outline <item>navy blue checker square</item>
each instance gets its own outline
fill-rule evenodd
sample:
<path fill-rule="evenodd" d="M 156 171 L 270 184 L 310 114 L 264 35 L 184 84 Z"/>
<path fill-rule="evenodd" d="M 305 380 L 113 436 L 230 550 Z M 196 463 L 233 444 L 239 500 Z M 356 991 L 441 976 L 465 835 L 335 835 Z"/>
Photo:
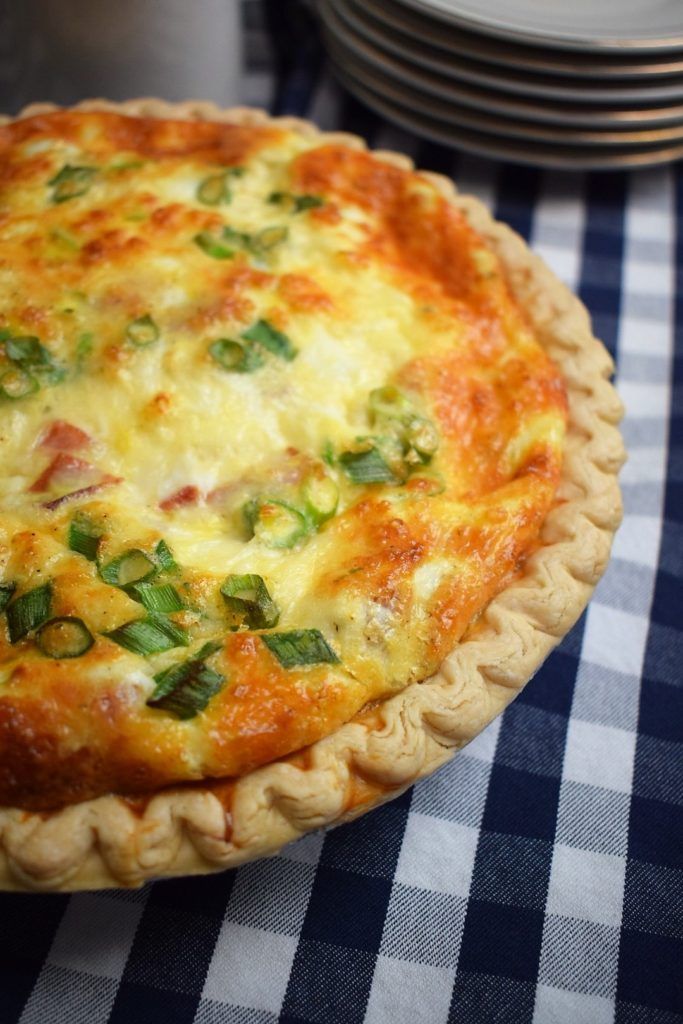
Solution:
<path fill-rule="evenodd" d="M 392 884 L 384 878 L 373 878 L 321 865 L 317 871 L 302 931 L 307 939 L 350 949 L 376 951 L 380 943 L 385 914 Z"/>
<path fill-rule="evenodd" d="M 534 982 L 537 977 L 543 925 L 543 912 L 532 908 L 505 905 L 470 897 L 460 951 L 459 970 L 484 974 L 493 974 L 522 981 Z"/>
<path fill-rule="evenodd" d="M 670 803 L 640 797 L 633 795 L 631 806 L 629 856 L 641 861 L 677 868 L 683 864 L 683 808 Z"/>
<path fill-rule="evenodd" d="M 488 796 L 482 825 L 490 831 L 553 841 L 555 831 L 557 802 L 559 792 L 559 779 L 494 764 L 491 774 Z"/>
<path fill-rule="evenodd" d="M 327 1024 L 334 1020 L 350 1024 L 362 1024 L 374 968 L 375 956 L 363 950 L 344 948 L 303 937 L 299 944 L 280 1018 L 280 1024 Z"/>
<path fill-rule="evenodd" d="M 624 928 L 621 935 L 618 982 L 618 995 L 619 999 L 665 1011 L 683 1013 L 683 939 L 666 938 Z"/>
<path fill-rule="evenodd" d="M 562 715 L 520 703 L 515 703 L 508 708 L 503 720 L 496 750 L 496 763 L 524 771 L 557 777 L 561 775 L 567 719 Z"/>

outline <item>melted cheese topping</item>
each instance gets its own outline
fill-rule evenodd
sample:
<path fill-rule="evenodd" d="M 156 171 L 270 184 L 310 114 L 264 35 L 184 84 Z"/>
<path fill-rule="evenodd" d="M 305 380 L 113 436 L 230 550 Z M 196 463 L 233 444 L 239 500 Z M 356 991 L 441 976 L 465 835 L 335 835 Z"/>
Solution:
<path fill-rule="evenodd" d="M 32 630 L 17 640 L 4 620 L 0 628 L 0 799 L 32 807 L 51 806 L 114 789 L 133 792 L 181 780 L 236 774 L 308 744 L 352 717 L 364 704 L 431 674 L 487 601 L 507 583 L 534 545 L 558 481 L 565 422 L 564 386 L 515 304 L 495 255 L 427 180 L 350 149 L 284 130 L 129 118 L 105 113 L 56 113 L 0 127 L 0 393 L 0 466 L 0 581 L 14 600 L 49 581 L 52 616 L 79 617 L 95 641 L 88 651 L 71 659 L 46 657 Z M 163 538 L 180 569 L 159 579 L 176 586 L 186 606 L 166 619 L 187 631 L 187 644 L 145 657 L 104 635 L 145 614 L 137 597 L 102 578 L 102 566 L 132 548 L 152 555 Z M 231 632 L 219 586 L 229 574 L 259 574 L 281 611 L 275 631 L 318 629 L 339 660 L 286 668 L 252 627 Z M 385 445 L 368 404 L 371 391 L 397 387 L 414 415 L 436 432 L 439 450 L 421 458 L 404 452 L 399 481 L 361 483 L 345 470 L 343 454 Z M 265 497 L 299 509 L 310 476 L 333 480 L 340 494 L 336 513 L 285 547 L 273 547 L 244 523 L 244 503 Z M 159 673 L 196 653 L 206 641 L 217 645 L 209 663 L 223 682 L 204 708 L 187 720 L 149 704 Z M 69 529 L 77 514 L 100 524 L 96 561 L 69 548 Z M 257 355 L 250 373 L 226 369 L 212 354 L 221 338 Z M 243 337 L 264 322 L 277 342 L 253 344 Z M 27 336 L 40 342 L 32 357 L 20 344 Z"/>

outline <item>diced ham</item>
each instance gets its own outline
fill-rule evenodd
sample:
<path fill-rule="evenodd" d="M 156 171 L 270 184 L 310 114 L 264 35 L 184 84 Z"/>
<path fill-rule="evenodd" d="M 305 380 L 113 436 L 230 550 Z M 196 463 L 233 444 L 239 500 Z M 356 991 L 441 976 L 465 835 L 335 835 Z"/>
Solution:
<path fill-rule="evenodd" d="M 69 492 L 54 499 L 43 503 L 43 507 L 50 510 L 54 510 L 58 508 L 63 504 L 69 501 L 89 496 L 98 492 L 105 486 L 122 482 L 122 478 L 107 474 L 98 483 Z"/>
<path fill-rule="evenodd" d="M 74 485 L 88 486 L 99 481 L 102 476 L 102 471 L 90 463 L 76 456 L 63 452 L 59 452 L 31 486 L 29 490 L 33 492 L 42 492 L 55 487 Z"/>
<path fill-rule="evenodd" d="M 81 449 L 89 445 L 91 441 L 89 435 L 78 427 L 64 420 L 56 420 L 47 426 L 38 443 L 40 447 L 58 451 L 70 452 Z"/>
<path fill-rule="evenodd" d="M 165 511 L 170 511 L 182 507 L 195 504 L 200 500 L 200 490 L 194 485 L 186 485 L 164 499 L 159 503 L 159 507 Z"/>

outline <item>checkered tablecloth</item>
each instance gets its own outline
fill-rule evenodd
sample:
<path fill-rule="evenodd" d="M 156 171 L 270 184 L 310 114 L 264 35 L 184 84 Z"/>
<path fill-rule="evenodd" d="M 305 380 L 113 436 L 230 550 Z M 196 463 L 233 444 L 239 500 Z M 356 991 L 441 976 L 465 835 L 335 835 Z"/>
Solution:
<path fill-rule="evenodd" d="M 446 767 L 399 799 L 349 826 L 308 837 L 271 859 L 213 877 L 156 883 L 138 891 L 56 896 L 0 895 L 0 1024 L 447 1024 L 672 1024 L 683 1020 L 683 759 L 682 755 L 683 569 L 683 166 L 626 174 L 561 174 L 490 163 L 418 140 L 388 126 L 339 90 L 326 76 L 304 21 L 304 34 L 281 50 L 276 108 L 365 135 L 371 145 L 408 152 L 420 166 L 453 175 L 462 190 L 474 192 L 523 235 L 590 307 L 596 332 L 617 358 L 617 384 L 628 411 L 623 428 L 630 459 L 622 475 L 626 514 L 609 568 L 586 614 L 509 710 Z M 245 101 L 265 103 L 273 81 L 259 57 L 258 25 L 250 24 L 257 55 L 245 80 Z"/>

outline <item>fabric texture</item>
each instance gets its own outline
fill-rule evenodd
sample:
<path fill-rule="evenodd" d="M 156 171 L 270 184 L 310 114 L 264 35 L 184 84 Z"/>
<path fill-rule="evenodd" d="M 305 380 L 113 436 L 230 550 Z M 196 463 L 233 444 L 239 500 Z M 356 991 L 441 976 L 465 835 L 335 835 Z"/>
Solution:
<path fill-rule="evenodd" d="M 305 838 L 276 857 L 216 876 L 156 883 L 139 890 L 65 896 L 0 895 L 0 1024 L 452 1024 L 676 1024 L 683 1015 L 683 165 L 612 174 L 557 173 L 493 163 L 422 141 L 390 126 L 339 89 L 324 71 L 305 7 L 289 21 L 278 14 L 278 5 L 247 2 L 248 42 L 253 58 L 244 80 L 243 101 L 314 119 L 321 127 L 362 133 L 372 147 L 406 152 L 421 167 L 453 176 L 461 191 L 475 194 L 524 237 L 590 308 L 596 332 L 617 359 L 617 386 L 628 411 L 622 428 L 630 456 L 621 478 L 626 512 L 609 568 L 584 616 L 510 708 L 446 767 L 398 799 L 348 826 Z M 269 60 L 262 29 L 268 20 L 278 43 L 277 62 Z"/>

